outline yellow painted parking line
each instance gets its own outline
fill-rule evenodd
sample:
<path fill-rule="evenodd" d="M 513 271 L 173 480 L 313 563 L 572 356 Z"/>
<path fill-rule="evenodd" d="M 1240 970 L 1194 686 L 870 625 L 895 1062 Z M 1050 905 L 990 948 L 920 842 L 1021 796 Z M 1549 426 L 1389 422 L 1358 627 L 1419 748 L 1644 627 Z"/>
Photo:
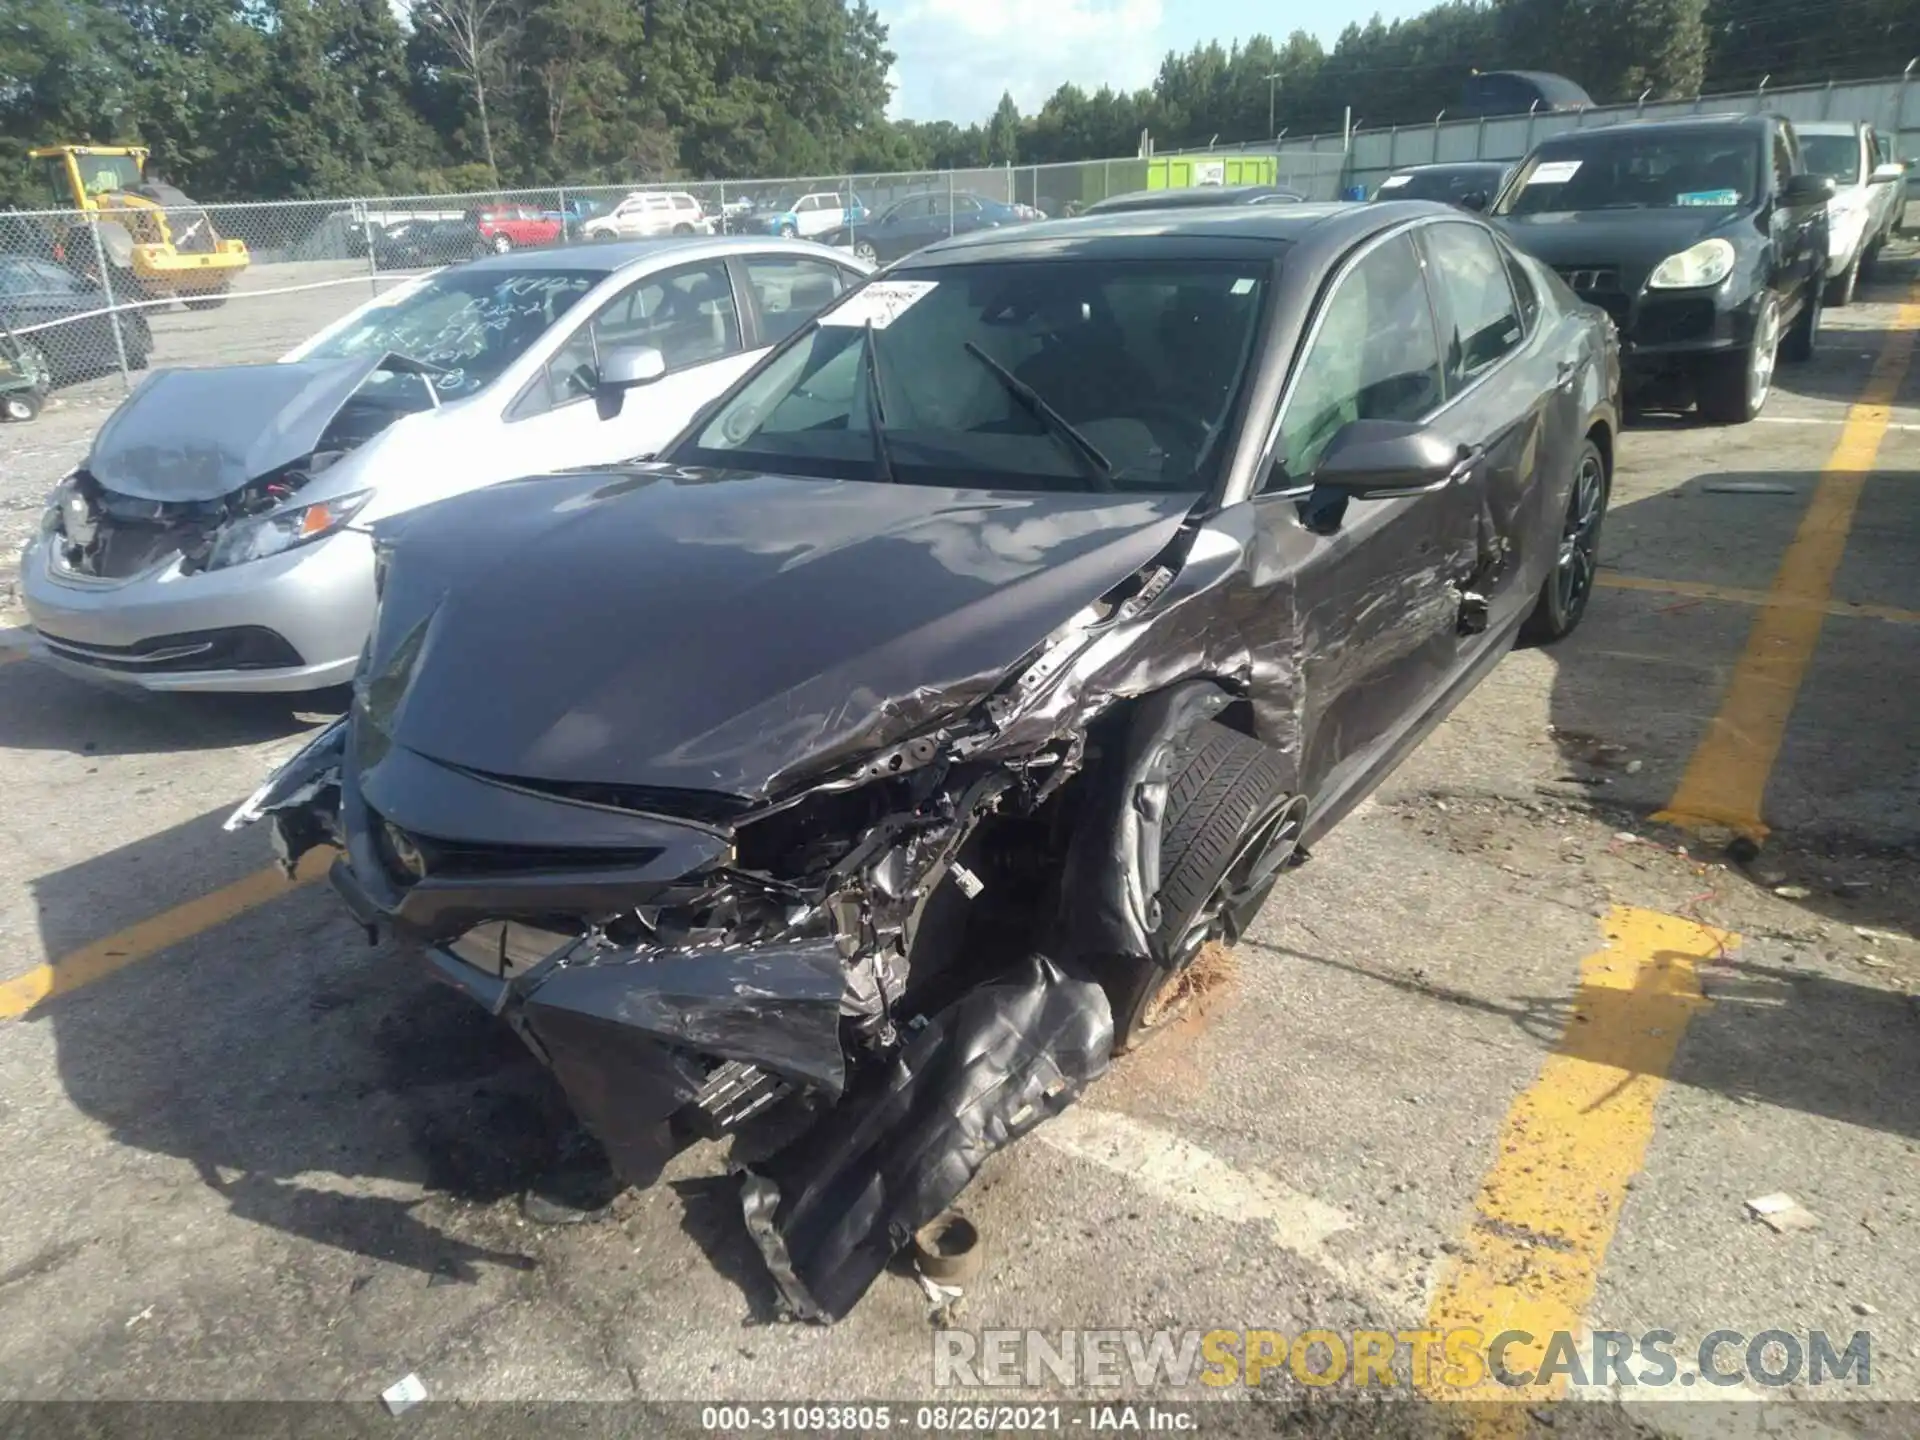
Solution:
<path fill-rule="evenodd" d="M 1920 624 L 1920 612 L 1884 605 L 1831 600 L 1820 601 L 1768 591 L 1638 576 L 1602 571 L 1595 579 L 1600 587 L 1666 595 L 1759 607 L 1771 605 L 1817 610 L 1824 615 L 1843 618 L 1867 618 L 1908 625 Z"/>
<path fill-rule="evenodd" d="M 1861 400 L 1853 406 L 1792 543 L 1788 548 L 1716 714 L 1695 751 L 1670 802 L 1653 818 L 1688 828 L 1725 827 L 1758 841 L 1769 833 L 1761 814 L 1766 785 L 1819 637 L 1831 591 L 1867 478 L 1873 469 L 1892 414 L 1891 408 L 1910 366 L 1920 322 L 1920 286 L 1916 284 L 1876 362 Z"/>
<path fill-rule="evenodd" d="M 172 908 L 9 981 L 0 982 L 0 1021 L 21 1019 L 46 1000 L 76 991 L 131 965 L 161 953 L 324 875 L 335 853 L 328 848 L 307 853 L 291 881 L 277 867 L 258 871 L 232 884 Z"/>
<path fill-rule="evenodd" d="M 1690 1017 L 1704 1005 L 1695 967 L 1731 952 L 1739 936 L 1658 912 L 1615 905 L 1603 925 L 1607 945 L 1584 958 L 1570 1017 L 1537 1080 L 1516 1098 L 1505 1119 L 1493 1164 L 1482 1182 L 1460 1252 L 1443 1273 L 1427 1316 L 1428 1330 L 1475 1329 L 1487 1343 L 1505 1331 L 1527 1332 L 1534 1340 L 1509 1344 L 1499 1358 L 1510 1375 L 1537 1372 L 1554 1332 L 1578 1334 L 1633 1177 L 1641 1169 L 1654 1126 L 1655 1103 Z M 1544 1400 L 1564 1392 L 1564 1380 L 1509 1388 L 1488 1377 L 1471 1389 L 1450 1389 L 1437 1366 L 1426 1387 L 1435 1398 Z"/>

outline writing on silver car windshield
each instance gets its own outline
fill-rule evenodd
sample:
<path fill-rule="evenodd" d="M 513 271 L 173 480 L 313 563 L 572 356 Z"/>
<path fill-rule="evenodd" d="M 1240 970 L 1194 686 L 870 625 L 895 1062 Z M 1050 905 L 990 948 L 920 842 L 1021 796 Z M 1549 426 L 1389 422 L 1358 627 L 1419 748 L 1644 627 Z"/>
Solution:
<path fill-rule="evenodd" d="M 1245 379 L 1270 276 L 1265 262 L 1199 260 L 1107 261 L 1067 259 L 921 267 L 874 282 L 826 313 L 714 414 L 672 458 L 687 464 L 935 485 L 1160 492 L 1202 491 L 1220 462 L 1223 436 Z"/>
<path fill-rule="evenodd" d="M 512 363 L 605 275 L 592 272 L 537 270 L 517 272 L 481 268 L 445 271 L 371 309 L 309 351 L 310 358 L 339 358 L 393 352 L 434 368 L 434 388 L 443 399 L 474 393 Z M 375 376 L 374 383 L 407 383 L 392 377 Z"/>

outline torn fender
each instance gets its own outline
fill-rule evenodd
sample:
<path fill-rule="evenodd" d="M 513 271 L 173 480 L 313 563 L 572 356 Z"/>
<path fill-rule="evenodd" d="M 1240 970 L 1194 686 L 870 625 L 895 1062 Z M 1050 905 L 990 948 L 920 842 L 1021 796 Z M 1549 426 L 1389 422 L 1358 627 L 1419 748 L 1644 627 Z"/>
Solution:
<path fill-rule="evenodd" d="M 338 827 L 340 778 L 348 734 L 348 718 L 343 716 L 322 729 L 278 769 L 224 821 L 223 829 L 233 832 L 269 815 L 273 817 L 274 850 L 283 869 L 290 875 L 304 853 L 324 844 L 341 844 Z"/>
<path fill-rule="evenodd" d="M 1045 956 L 1034 956 L 1005 977 L 969 991 L 912 1035 L 895 1059 L 775 1155 L 743 1172 L 742 1203 L 746 1223 L 793 1317 L 827 1323 L 847 1314 L 913 1233 L 956 1199 L 990 1156 L 1064 1108 L 1108 1068 L 1114 1026 L 1105 993 L 1097 983 L 1069 976 Z"/>

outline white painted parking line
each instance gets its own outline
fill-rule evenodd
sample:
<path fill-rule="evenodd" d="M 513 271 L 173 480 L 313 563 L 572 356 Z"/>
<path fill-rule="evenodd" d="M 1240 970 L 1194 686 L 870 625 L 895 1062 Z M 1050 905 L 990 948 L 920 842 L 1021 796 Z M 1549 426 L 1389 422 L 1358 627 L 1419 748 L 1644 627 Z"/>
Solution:
<path fill-rule="evenodd" d="M 1768 424 L 1839 427 L 1846 424 L 1848 417 L 1844 415 L 1827 417 L 1773 416 L 1763 416 L 1756 417 L 1759 422 Z M 1890 423 L 1883 428 L 1891 432 L 1920 433 L 1920 423 Z"/>
<path fill-rule="evenodd" d="M 1156 1199 L 1201 1218 L 1266 1224 L 1277 1246 L 1323 1266 L 1328 1262 L 1322 1248 L 1330 1237 L 1355 1225 L 1350 1216 L 1263 1173 L 1238 1170 L 1204 1149 L 1168 1131 L 1117 1112 L 1082 1106 L 1067 1110 L 1033 1132 L 1047 1146 L 1124 1177 Z"/>

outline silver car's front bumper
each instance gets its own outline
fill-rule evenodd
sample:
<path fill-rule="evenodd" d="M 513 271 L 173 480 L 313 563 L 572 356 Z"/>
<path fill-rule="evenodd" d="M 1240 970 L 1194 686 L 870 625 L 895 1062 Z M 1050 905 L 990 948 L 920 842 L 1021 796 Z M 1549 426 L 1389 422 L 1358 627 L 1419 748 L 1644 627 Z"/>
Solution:
<path fill-rule="evenodd" d="M 22 555 L 22 597 L 36 633 L 36 652 L 64 670 L 152 691 L 283 692 L 323 688 L 351 680 L 372 621 L 374 605 L 372 543 L 365 534 L 342 532 L 267 559 L 195 574 L 181 574 L 176 560 L 125 581 L 100 582 L 74 576 L 57 568 L 52 544 L 36 539 Z"/>

